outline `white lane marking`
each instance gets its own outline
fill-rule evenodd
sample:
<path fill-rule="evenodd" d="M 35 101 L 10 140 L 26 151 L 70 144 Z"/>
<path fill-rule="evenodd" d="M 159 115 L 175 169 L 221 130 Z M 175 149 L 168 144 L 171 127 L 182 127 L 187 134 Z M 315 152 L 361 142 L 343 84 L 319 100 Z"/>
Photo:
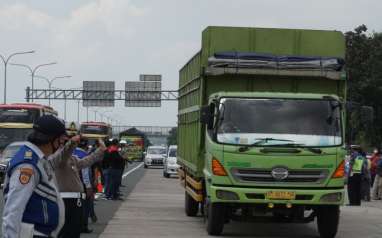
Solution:
<path fill-rule="evenodd" d="M 142 167 L 144 164 L 142 161 L 139 165 L 130 170 L 124 174 L 123 175 L 122 177 L 123 179 L 133 172 Z M 102 194 L 103 196 L 103 193 L 96 193 L 94 197 L 96 198 L 94 199 L 98 199 Z"/>
<path fill-rule="evenodd" d="M 144 163 L 142 161 L 139 165 L 129 171 L 124 174 L 123 174 L 122 178 L 124 178 L 136 170 L 142 167 Z"/>

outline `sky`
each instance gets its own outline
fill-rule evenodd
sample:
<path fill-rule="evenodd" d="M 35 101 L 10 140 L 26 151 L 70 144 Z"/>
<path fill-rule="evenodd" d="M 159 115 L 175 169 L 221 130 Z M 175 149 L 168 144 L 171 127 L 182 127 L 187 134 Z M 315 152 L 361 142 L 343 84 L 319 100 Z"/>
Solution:
<path fill-rule="evenodd" d="M 7 56 L 13 52 L 35 50 L 35 54 L 14 56 L 10 62 L 35 66 L 43 63 L 58 62 L 58 64 L 39 69 L 37 74 L 49 78 L 66 75 L 73 77 L 54 81 L 53 86 L 59 88 L 76 88 L 82 86 L 82 81 L 115 81 L 117 89 L 124 89 L 124 81 L 137 81 L 140 74 L 162 74 L 163 89 L 178 90 L 178 70 L 201 48 L 201 31 L 209 25 L 229 26 L 299 28 L 349 31 L 361 24 L 367 25 L 370 32 L 382 30 L 382 22 L 379 17 L 382 10 L 382 2 L 377 0 L 323 0 L 317 1 L 299 0 L 117 0 L 2 0 L 0 4 L 0 54 Z M 119 101 L 114 108 L 89 108 L 89 119 L 94 120 L 94 109 L 127 125 L 175 126 L 177 122 L 177 102 L 163 102 L 161 108 L 126 108 L 123 101 Z M 31 77 L 26 69 L 9 65 L 7 81 L 7 102 L 25 102 L 25 88 L 31 85 Z M 77 102 L 67 102 L 67 121 L 77 121 Z M 53 101 L 52 106 L 59 111 L 60 117 L 64 117 L 64 101 Z M 0 99 L 3 99 L 3 78 L 4 66 L 0 64 Z M 48 88 L 45 80 L 35 79 L 35 88 Z M 80 107 L 80 121 L 86 120 L 86 109 Z M 38 103 L 48 104 L 42 100 Z"/>

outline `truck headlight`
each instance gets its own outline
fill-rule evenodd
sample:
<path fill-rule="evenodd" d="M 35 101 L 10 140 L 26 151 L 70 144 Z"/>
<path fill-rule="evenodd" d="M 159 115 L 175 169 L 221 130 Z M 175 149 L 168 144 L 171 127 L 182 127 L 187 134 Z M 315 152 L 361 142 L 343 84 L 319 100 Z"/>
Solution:
<path fill-rule="evenodd" d="M 338 193 L 332 193 L 323 195 L 320 199 L 320 202 L 340 202 L 342 198 L 342 193 L 340 192 L 336 192 Z"/>

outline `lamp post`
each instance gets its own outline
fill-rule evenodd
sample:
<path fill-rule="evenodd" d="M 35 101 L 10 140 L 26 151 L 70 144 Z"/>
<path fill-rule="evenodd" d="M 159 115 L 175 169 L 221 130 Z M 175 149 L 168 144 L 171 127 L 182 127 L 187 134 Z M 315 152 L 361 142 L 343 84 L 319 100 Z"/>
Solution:
<path fill-rule="evenodd" d="M 109 110 L 109 111 L 105 111 L 101 113 L 99 113 L 101 116 L 101 121 L 103 121 L 103 118 L 104 116 L 107 118 L 109 117 L 105 116 L 106 115 L 105 114 L 113 111 Z"/>
<path fill-rule="evenodd" d="M 52 62 L 50 63 L 42 64 L 38 65 L 33 68 L 27 65 L 23 64 L 10 63 L 12 64 L 10 65 L 18 66 L 26 68 L 30 71 L 31 75 L 31 86 L 32 94 L 33 96 L 34 85 L 34 77 L 37 70 L 38 69 L 45 66 L 54 65 L 58 63 L 56 62 Z M 32 98 L 32 103 L 33 101 L 33 97 Z"/>
<path fill-rule="evenodd" d="M 70 78 L 73 77 L 69 75 L 61 76 L 57 76 L 50 79 L 49 78 L 37 75 L 35 75 L 36 78 L 45 79 L 48 84 L 49 88 L 49 92 L 51 91 L 52 85 L 52 84 L 55 80 L 60 79 Z M 51 101 L 49 96 L 49 106 L 51 105 Z M 66 99 L 65 101 L 65 108 L 66 106 Z M 66 112 L 66 107 L 65 110 Z"/>
<path fill-rule="evenodd" d="M 77 103 L 77 124 L 81 123 L 80 122 L 80 102 L 82 101 L 78 100 Z"/>
<path fill-rule="evenodd" d="M 94 112 L 94 120 L 96 123 L 97 119 L 97 110 L 92 111 Z"/>
<path fill-rule="evenodd" d="M 0 54 L 0 58 L 1 58 L 4 64 L 4 98 L 3 103 L 6 104 L 6 100 L 7 100 L 6 96 L 7 78 L 7 66 L 9 61 L 13 56 L 17 55 L 26 54 L 30 54 L 36 52 L 34 51 L 26 51 L 24 52 L 17 52 L 10 55 L 7 58 Z"/>

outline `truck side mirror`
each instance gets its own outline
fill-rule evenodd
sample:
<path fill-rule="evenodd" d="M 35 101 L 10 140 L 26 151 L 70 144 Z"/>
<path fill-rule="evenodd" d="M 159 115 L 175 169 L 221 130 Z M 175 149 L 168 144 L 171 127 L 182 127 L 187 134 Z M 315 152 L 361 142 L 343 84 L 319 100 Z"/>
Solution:
<path fill-rule="evenodd" d="M 374 118 L 374 109 L 370 106 L 362 106 L 361 109 L 361 120 L 366 123 L 370 123 L 373 122 Z"/>
<path fill-rule="evenodd" d="M 215 106 L 212 102 L 212 104 L 206 106 L 202 106 L 200 110 L 200 122 L 207 125 L 207 129 L 213 129 L 214 115 Z"/>

